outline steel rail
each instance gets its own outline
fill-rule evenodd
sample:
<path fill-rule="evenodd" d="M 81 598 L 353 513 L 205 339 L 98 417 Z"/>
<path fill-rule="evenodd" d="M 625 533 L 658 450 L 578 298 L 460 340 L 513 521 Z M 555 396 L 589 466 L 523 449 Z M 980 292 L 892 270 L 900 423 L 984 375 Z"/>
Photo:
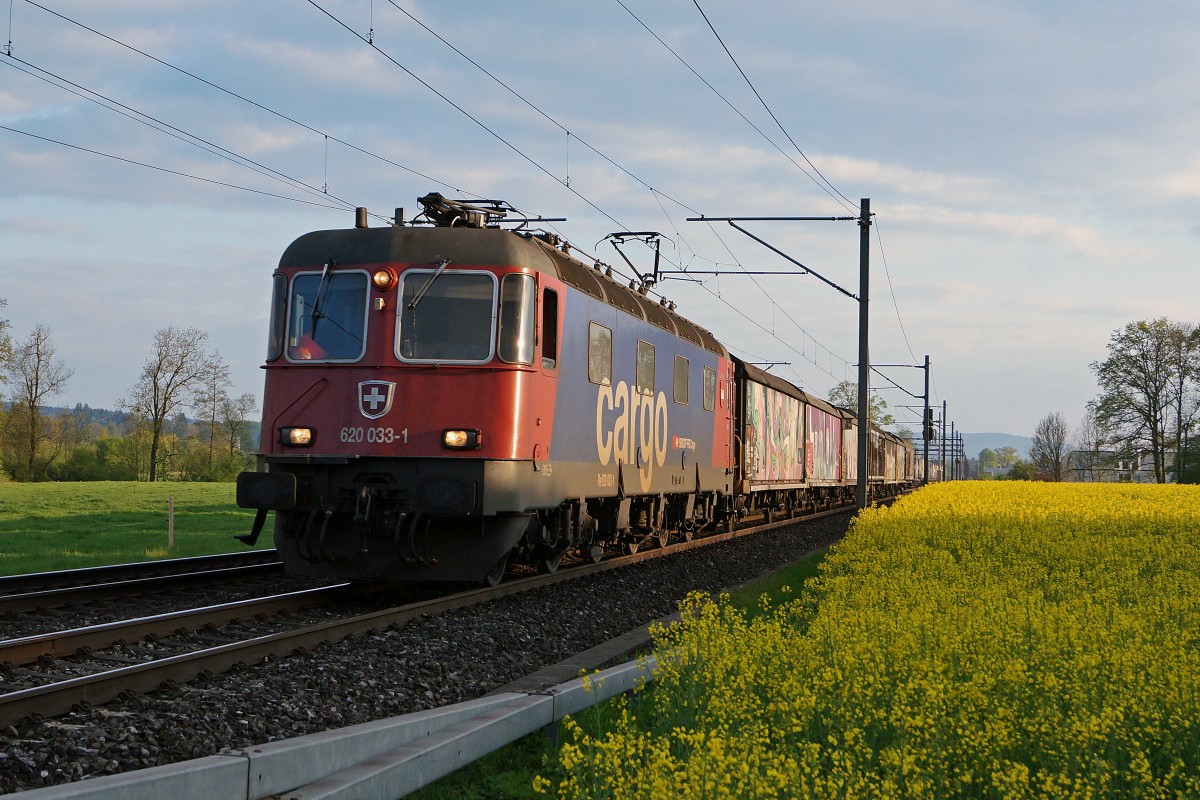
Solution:
<path fill-rule="evenodd" d="M 121 642 L 141 641 L 149 637 L 174 635 L 183 630 L 195 631 L 209 625 L 218 625 L 259 615 L 275 615 L 310 608 L 355 593 L 348 582 L 333 585 L 167 613 L 0 641 L 0 663 L 15 665 L 29 664 L 44 658 L 60 658 L 73 656 L 81 652 L 109 648 Z"/>
<path fill-rule="evenodd" d="M 0 595 L 14 594 L 47 589 L 49 587 L 106 583 L 145 577 L 149 574 L 178 574 L 260 563 L 278 562 L 278 555 L 274 548 L 247 552 L 239 552 L 196 557 L 160 560 L 56 571 L 0 576 Z"/>
<path fill-rule="evenodd" d="M 843 506 L 801 516 L 791 517 L 740 530 L 704 536 L 685 542 L 575 566 L 552 573 L 518 579 L 492 587 L 468 590 L 441 597 L 284 632 L 259 637 L 159 659 L 0 695 L 0 728 L 24 719 L 57 716 L 76 708 L 108 702 L 127 692 L 146 692 L 192 679 L 203 673 L 218 673 L 271 658 L 281 658 L 323 643 L 337 643 L 349 637 L 400 625 L 424 615 L 437 615 L 538 588 L 682 552 L 836 514 L 855 512 L 854 506 Z"/>
<path fill-rule="evenodd" d="M 141 592 L 210 583 L 223 579 L 238 578 L 260 574 L 282 574 L 283 569 L 281 561 L 270 562 L 140 578 L 104 583 L 64 587 L 0 596 L 0 613 L 7 611 L 19 612 L 43 608 L 59 607 L 83 602 L 121 597 Z"/>

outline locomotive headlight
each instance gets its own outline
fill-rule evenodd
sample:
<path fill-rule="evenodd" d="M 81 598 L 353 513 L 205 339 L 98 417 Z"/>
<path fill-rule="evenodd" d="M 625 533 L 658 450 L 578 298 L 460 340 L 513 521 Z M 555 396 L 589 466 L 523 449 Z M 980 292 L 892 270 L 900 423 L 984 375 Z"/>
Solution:
<path fill-rule="evenodd" d="M 444 448 L 457 450 L 480 449 L 482 442 L 482 436 L 480 431 L 472 429 L 445 429 L 442 442 Z"/>
<path fill-rule="evenodd" d="M 315 437 L 315 433 L 313 429 L 306 427 L 285 427 L 280 429 L 280 435 L 279 439 L 280 443 L 286 446 L 299 447 L 307 447 L 312 445 Z"/>
<path fill-rule="evenodd" d="M 372 280 L 376 288 L 380 291 L 385 291 L 392 286 L 395 280 L 395 276 L 393 272 L 387 269 L 380 269 L 373 273 Z"/>

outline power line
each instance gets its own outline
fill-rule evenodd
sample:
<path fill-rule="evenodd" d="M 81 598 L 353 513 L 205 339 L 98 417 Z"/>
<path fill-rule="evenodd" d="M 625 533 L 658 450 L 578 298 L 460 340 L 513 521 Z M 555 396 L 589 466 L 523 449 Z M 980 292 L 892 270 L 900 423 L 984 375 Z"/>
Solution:
<path fill-rule="evenodd" d="M 356 151 L 377 159 L 410 173 L 431 181 L 440 185 L 446 186 L 456 191 L 460 191 L 469 195 L 480 196 L 470 192 L 456 187 L 451 183 L 437 179 L 422 173 L 365 149 L 352 144 L 337 137 L 326 133 L 313 126 L 309 125 L 271 108 L 262 103 L 253 100 L 238 93 L 228 89 L 187 70 L 174 65 L 137 48 L 123 42 L 86 25 L 57 12 L 43 6 L 33 0 L 25 0 L 32 5 L 64 21 L 86 30 L 91 33 L 151 60 L 161 65 L 202 83 L 227 95 L 249 104 L 259 109 L 320 136 L 324 138 L 346 146 Z M 615 224 L 621 227 L 625 227 L 620 222 L 588 199 L 572 187 L 565 185 L 563 181 L 556 176 L 533 159 L 508 142 L 487 126 L 475 118 L 444 95 L 405 67 L 389 55 L 385 53 L 370 40 L 363 37 L 355 32 L 347 25 L 335 16 L 327 11 L 312 0 L 309 0 L 311 5 L 324 13 L 344 28 L 352 33 L 358 38 L 366 43 L 398 67 L 439 96 L 461 113 L 466 116 L 526 160 L 528 161 L 544 173 L 566 188 L 598 212 Z M 336 209 L 338 207 L 323 203 L 300 200 L 286 196 L 240 186 L 233 184 L 200 177 L 188 173 L 157 166 L 155 165 L 124 158 L 100 151 L 87 148 L 52 139 L 31 134 L 11 128 L 4 128 L 8 130 L 62 146 L 101 156 L 150 169 L 191 179 L 215 184 L 260 194 L 304 203 L 321 207 Z M 797 329 L 801 332 L 802 336 L 812 339 L 814 346 L 814 358 L 810 359 L 804 349 L 798 350 L 793 346 L 787 343 L 772 331 L 769 331 L 739 309 L 735 307 L 721 296 L 719 292 L 715 293 L 708 287 L 701 283 L 702 288 L 703 288 L 727 306 L 754 324 L 761 330 L 767 333 L 780 342 L 791 351 L 799 354 L 803 358 L 819 368 L 827 374 L 836 379 L 837 377 L 832 371 L 828 370 L 815 360 L 817 356 L 816 349 L 818 347 L 824 350 L 830 357 L 830 369 L 832 369 L 833 363 L 833 358 L 836 358 L 844 364 L 848 363 L 845 360 L 837 356 L 830 350 L 819 342 L 802 328 L 796 322 L 784 309 L 780 308 L 780 310 Z M 684 208 L 692 210 L 688 205 L 655 188 L 632 173 L 591 145 L 585 141 L 580 140 L 587 148 L 611 164 L 651 191 L 657 202 L 659 195 Z M 578 139 L 579 137 L 569 131 L 563 126 L 548 115 L 543 112 L 534 105 L 522 97 L 497 78 L 477 64 L 439 36 L 437 37 L 445 43 L 477 67 L 482 70 L 524 102 L 525 102 L 561 129 Z M 298 184 L 297 188 L 304 188 L 311 192 L 314 188 L 288 177 L 282 173 L 276 173 L 286 180 L 292 181 Z M 667 217 L 669 222 L 674 225 L 669 213 L 663 207 L 661 202 L 658 202 L 660 208 Z M 250 163 L 257 163 L 236 154 L 231 151 L 224 151 L 236 158 L 243 159 Z M 199 141 L 206 141 L 187 133 L 179 129 L 175 129 L 185 136 L 193 138 Z M 717 233 L 718 238 L 721 242 L 722 246 L 733 256 L 727 245 Z M 133 109 L 129 109 L 134 113 L 145 116 L 149 119 L 155 119 Z M 735 263 L 745 271 L 745 267 L 734 257 Z M 274 172 L 264 165 L 259 164 L 258 166 L 269 171 Z M 220 150 L 225 149 L 208 142 L 208 144 Z M 770 299 L 761 285 L 758 288 Z M 172 127 L 158 120 L 154 120 L 169 128 Z M 334 198 L 341 202 L 349 204 L 347 201 Z M 760 135 L 763 135 L 769 142 L 771 140 L 759 131 Z M 771 301 L 773 306 L 778 307 L 772 299 Z M 393 3 L 392 5 L 402 11 L 404 11 Z M 102 97 L 104 96 L 97 93 L 92 93 Z M 430 33 L 437 36 L 431 29 Z M 699 74 L 692 70 L 699 78 Z M 85 91 L 92 91 L 79 87 Z M 41 68 L 34 67 L 36 70 Z M 718 262 L 713 261 L 714 265 Z M 93 99 L 92 102 L 98 102 Z M 117 101 L 109 101 L 115 103 Z M 686 268 L 682 271 L 686 272 Z M 417 21 L 414 16 L 414 21 Z M 109 109 L 115 111 L 116 109 Z M 744 120 L 746 118 L 742 115 Z M 687 66 L 686 62 L 683 63 Z"/>
<path fill-rule="evenodd" d="M 186 131 L 116 100 L 14 56 L 1 62 L 30 76 L 145 126 L 235 164 L 298 189 L 318 196 L 329 197 L 350 209 L 357 204 L 316 188 L 252 159 L 220 146 L 204 138 Z M 30 68 L 25 69 L 17 64 Z"/>
<path fill-rule="evenodd" d="M 508 92 L 567 135 L 568 140 L 573 139 L 602 159 L 653 193 L 660 194 L 677 205 L 693 213 L 698 213 L 687 204 L 654 187 L 579 136 L 531 101 L 526 98 L 490 71 L 476 61 L 393 0 L 388 0 L 389 4 L 406 16 Z M 563 182 L 569 189 L 569 177 Z"/>
<path fill-rule="evenodd" d="M 878 220 L 876 217 L 875 230 L 879 247 L 884 270 L 897 319 L 902 335 L 909 353 L 913 360 L 918 360 L 908 339 L 898 306 L 898 302 L 894 290 L 890 276 L 886 255 L 882 243 Z"/>
<path fill-rule="evenodd" d="M 269 107 L 264 104 L 247 97 L 126 43 L 67 16 L 44 6 L 32 0 L 24 0 L 29 4 L 47 13 L 161 65 L 285 121 L 365 155 L 451 190 L 478 198 L 483 196 L 458 187 L 452 183 L 435 178 L 381 155 L 353 144 Z"/>
<path fill-rule="evenodd" d="M 343 211 L 342 207 L 287 196 L 203 177 L 122 157 L 9 127 L 0 124 L 0 129 L 64 147 L 111 159 L 121 162 L 177 176 L 208 183 L 299 203 Z"/>
<path fill-rule="evenodd" d="M 314 0 L 307 0 L 311 5 L 379 54 L 388 61 L 424 86 L 448 104 L 540 171 L 565 188 L 594 210 L 599 213 L 619 227 L 627 227 L 552 172 L 467 111 L 378 46 L 363 36 L 342 20 L 321 6 Z"/>
<path fill-rule="evenodd" d="M 751 120 L 707 79 L 652 29 L 621 0 L 615 1 L 648 33 L 738 116 L 786 159 L 834 200 L 843 205 L 842 200 L 835 196 L 815 177 Z M 858 208 L 851 202 L 850 207 Z"/>
<path fill-rule="evenodd" d="M 804 160 L 817 174 L 826 185 L 843 200 L 857 210 L 857 205 L 838 190 L 828 180 L 803 152 L 778 119 L 740 65 L 699 4 L 698 0 L 693 0 L 694 5 L 700 13 L 707 25 L 756 97 L 784 135 Z"/>

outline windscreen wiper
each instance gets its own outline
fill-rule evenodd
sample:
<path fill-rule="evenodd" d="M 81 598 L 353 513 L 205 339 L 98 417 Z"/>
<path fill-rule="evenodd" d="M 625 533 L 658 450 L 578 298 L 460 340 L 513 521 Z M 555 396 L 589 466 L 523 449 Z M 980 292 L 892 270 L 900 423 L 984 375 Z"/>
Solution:
<path fill-rule="evenodd" d="M 329 278 L 335 261 L 331 260 L 325 263 L 320 282 L 311 308 L 310 319 L 311 317 L 310 335 L 315 339 L 318 320 L 323 317 L 319 309 L 323 294 L 328 294 L 328 287 L 331 282 Z"/>
<path fill-rule="evenodd" d="M 415 310 L 436 279 L 443 273 L 451 261 L 448 259 L 443 259 L 434 273 L 429 277 L 410 301 L 406 307 L 410 310 Z"/>

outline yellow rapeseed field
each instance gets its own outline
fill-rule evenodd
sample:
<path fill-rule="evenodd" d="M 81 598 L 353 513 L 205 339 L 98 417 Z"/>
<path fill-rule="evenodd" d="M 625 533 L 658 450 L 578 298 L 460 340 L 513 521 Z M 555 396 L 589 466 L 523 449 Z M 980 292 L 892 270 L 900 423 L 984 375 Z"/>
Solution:
<path fill-rule="evenodd" d="M 657 633 L 663 667 L 653 687 L 619 707 L 606 730 L 586 730 L 573 723 L 557 769 L 535 781 L 537 790 L 562 797 L 678 798 L 1200 798 L 1200 487 L 962 482 L 926 487 L 889 508 L 865 512 L 799 598 L 749 622 L 729 605 L 692 597 L 683 623 Z"/>

